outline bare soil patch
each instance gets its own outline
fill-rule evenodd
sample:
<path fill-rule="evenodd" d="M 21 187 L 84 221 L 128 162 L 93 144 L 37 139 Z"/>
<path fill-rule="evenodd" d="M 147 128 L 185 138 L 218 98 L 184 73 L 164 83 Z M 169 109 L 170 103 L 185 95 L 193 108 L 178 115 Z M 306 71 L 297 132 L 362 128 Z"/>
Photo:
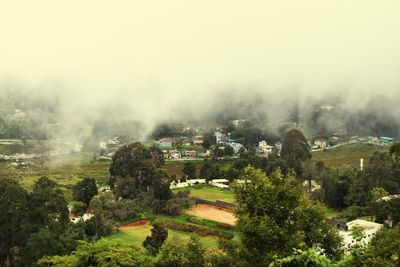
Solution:
<path fill-rule="evenodd" d="M 126 229 L 133 228 L 138 226 L 147 225 L 149 224 L 149 221 L 146 219 L 142 219 L 140 220 L 126 224 L 119 227 L 119 229 Z"/>
<path fill-rule="evenodd" d="M 228 209 L 220 208 L 212 205 L 204 204 L 197 204 L 197 205 L 191 208 L 187 213 L 195 216 L 227 224 L 231 225 L 235 225 L 236 219 L 232 211 Z"/>

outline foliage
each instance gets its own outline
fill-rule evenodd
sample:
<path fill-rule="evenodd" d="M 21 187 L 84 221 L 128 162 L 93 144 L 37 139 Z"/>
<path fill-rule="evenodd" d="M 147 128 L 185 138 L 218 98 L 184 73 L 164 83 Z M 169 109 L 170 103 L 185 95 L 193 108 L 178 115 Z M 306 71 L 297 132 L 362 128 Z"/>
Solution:
<path fill-rule="evenodd" d="M 168 236 L 168 230 L 163 227 L 159 224 L 157 223 L 156 222 L 151 230 L 151 235 L 146 237 L 146 238 L 143 243 L 143 248 L 144 246 L 149 253 L 149 254 L 154 256 L 154 255 L 158 254 L 160 248 Z"/>
<path fill-rule="evenodd" d="M 400 211 L 399 213 L 400 207 L 400 199 L 393 199 L 389 201 L 381 201 L 377 203 L 377 209 L 376 218 L 377 222 L 382 223 L 383 223 L 387 220 L 389 220 L 393 225 L 397 225 L 400 224 Z"/>
<path fill-rule="evenodd" d="M 169 219 L 165 218 L 158 218 L 156 222 L 165 228 L 171 229 L 184 232 L 195 233 L 198 235 L 203 236 L 215 236 L 220 237 L 225 239 L 229 239 L 234 238 L 232 234 L 225 231 L 221 231 L 217 229 L 214 227 L 205 226 L 192 223 L 188 223 L 176 220 Z"/>
<path fill-rule="evenodd" d="M 74 186 L 73 192 L 73 196 L 74 200 L 82 202 L 88 205 L 90 201 L 93 197 L 94 196 L 98 194 L 96 182 L 96 180 L 92 178 L 85 178 Z"/>
<path fill-rule="evenodd" d="M 195 179 L 196 177 L 196 166 L 193 162 L 189 161 L 188 161 L 184 163 L 183 169 L 183 173 L 188 176 L 189 179 Z"/>
<path fill-rule="evenodd" d="M 39 259 L 45 256 L 50 256 L 62 254 L 64 251 L 64 247 L 57 236 L 48 229 L 44 228 L 37 233 L 33 233 L 29 238 L 24 249 L 24 264 L 31 266 Z"/>
<path fill-rule="evenodd" d="M 157 266 L 164 267 L 172 267 L 176 266 L 189 267 L 193 266 L 200 267 L 205 266 L 204 252 L 205 251 L 200 242 L 199 237 L 191 236 L 190 240 L 186 245 L 182 246 L 182 242 L 179 238 L 175 237 L 165 243 L 161 249 L 161 255 L 158 262 L 157 261 Z"/>
<path fill-rule="evenodd" d="M 56 182 L 46 177 L 41 177 L 34 184 L 32 193 L 30 195 L 30 200 L 29 204 L 30 208 L 30 215 L 31 221 L 36 228 L 46 227 L 55 232 L 61 233 L 67 226 L 69 219 L 69 213 L 67 203 L 63 193 Z"/>
<path fill-rule="evenodd" d="M 268 266 L 271 267 L 301 267 L 305 266 L 314 267 L 330 267 L 334 266 L 332 262 L 324 256 L 318 254 L 315 250 L 311 249 L 304 251 L 300 250 L 296 250 L 294 254 L 285 258 L 281 259 L 276 259 Z"/>
<path fill-rule="evenodd" d="M 301 185 L 292 174 L 284 176 L 278 171 L 269 177 L 259 170 L 248 168 L 242 179 L 246 181 L 244 184 L 237 184 L 234 188 L 238 205 L 236 209 L 237 221 L 237 226 L 242 236 L 242 241 L 244 245 L 254 257 L 253 260 L 255 264 L 270 262 L 274 255 L 283 256 L 289 256 L 293 248 L 307 248 L 318 247 L 324 250 L 329 257 L 336 258 L 340 256 L 341 239 L 336 233 L 328 224 L 324 216 L 324 211 L 321 206 L 312 202 L 305 196 Z"/>
<path fill-rule="evenodd" d="M 77 201 L 74 201 L 72 204 L 71 214 L 72 214 L 76 216 L 83 216 L 85 214 L 87 207 L 87 205 L 85 203 Z"/>
<path fill-rule="evenodd" d="M 390 155 L 400 156 L 400 142 L 399 142 L 397 143 L 396 143 L 391 146 L 389 151 Z"/>
<path fill-rule="evenodd" d="M 28 199 L 28 194 L 18 183 L 12 180 L 4 179 L 0 178 L 0 232 L 0 266 L 6 260 L 10 266 L 14 266 L 14 260 L 15 252 L 14 247 L 23 245 L 27 238 L 27 231 L 28 227 L 27 223 Z"/>
<path fill-rule="evenodd" d="M 397 181 L 393 181 L 392 164 L 392 159 L 388 153 L 382 152 L 375 152 L 369 160 L 368 164 L 365 168 L 365 177 L 369 184 L 371 189 L 374 187 L 382 187 L 390 193 L 394 194 L 399 192 L 399 185 Z"/>
<path fill-rule="evenodd" d="M 137 267 L 146 266 L 153 266 L 152 260 L 141 252 L 141 250 L 135 247 L 124 244 L 116 240 L 107 240 L 103 239 L 93 244 L 87 243 L 83 241 L 79 242 L 77 249 L 71 255 L 51 257 L 44 257 L 38 261 L 38 265 L 47 267 L 54 266 L 121 266 L 139 266 Z"/>
<path fill-rule="evenodd" d="M 281 154 L 282 158 L 286 160 L 290 168 L 292 168 L 297 172 L 295 173 L 301 174 L 302 172 L 301 166 L 301 162 L 311 159 L 311 155 L 309 151 L 309 146 L 302 132 L 296 129 L 291 129 L 286 135 L 282 144 Z"/>
<path fill-rule="evenodd" d="M 384 188 L 380 187 L 374 187 L 370 192 L 370 200 L 372 201 L 376 201 L 381 198 L 389 195 L 389 194 Z"/>

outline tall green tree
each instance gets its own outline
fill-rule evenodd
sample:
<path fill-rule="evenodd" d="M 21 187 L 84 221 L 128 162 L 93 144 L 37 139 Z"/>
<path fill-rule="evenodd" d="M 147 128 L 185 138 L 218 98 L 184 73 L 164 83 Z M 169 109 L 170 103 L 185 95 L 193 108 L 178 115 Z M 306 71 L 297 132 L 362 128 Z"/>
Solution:
<path fill-rule="evenodd" d="M 16 181 L 7 179 L 0 178 L 0 233 L 0 265 L 15 266 L 15 257 L 18 250 L 15 248 L 20 248 L 24 245 L 28 235 L 27 231 L 29 227 L 27 214 L 28 212 L 28 194 Z"/>
<path fill-rule="evenodd" d="M 74 200 L 79 201 L 84 203 L 88 206 L 90 201 L 94 196 L 98 194 L 98 192 L 96 182 L 97 181 L 93 178 L 86 178 L 81 181 L 80 181 L 74 186 L 73 191 L 73 196 Z"/>
<path fill-rule="evenodd" d="M 30 220 L 36 229 L 44 227 L 48 228 L 54 232 L 61 233 L 66 227 L 69 221 L 69 214 L 67 202 L 62 191 L 56 182 L 46 177 L 41 177 L 34 183 L 32 192 L 30 195 L 30 200 L 29 204 L 30 208 Z"/>
<path fill-rule="evenodd" d="M 279 170 L 269 177 L 259 169 L 248 168 L 242 179 L 247 181 L 234 187 L 237 205 L 236 211 L 238 229 L 242 236 L 242 242 L 252 255 L 253 265 L 264 265 L 271 262 L 274 255 L 287 256 L 291 254 L 294 248 L 303 249 L 317 247 L 323 250 L 332 258 L 338 258 L 341 253 L 341 239 L 329 225 L 326 220 L 323 207 L 309 200 L 302 187 L 293 174 L 283 176 Z"/>
<path fill-rule="evenodd" d="M 382 187 L 390 193 L 397 193 L 399 190 L 399 185 L 393 181 L 392 163 L 392 159 L 388 153 L 384 152 L 375 152 L 370 158 L 368 163 L 364 170 L 365 176 L 369 184 L 371 189 L 374 187 Z"/>
<path fill-rule="evenodd" d="M 143 247 L 148 251 L 150 255 L 157 255 L 162 245 L 167 238 L 168 236 L 168 230 L 163 227 L 159 224 L 157 223 L 156 222 L 151 230 L 151 235 L 147 236 L 143 243 Z"/>
<path fill-rule="evenodd" d="M 113 156 L 109 171 L 110 171 L 110 183 L 114 193 L 117 197 L 130 198 L 136 198 L 140 192 L 146 191 L 152 186 L 154 175 L 155 177 L 157 167 L 162 165 L 160 160 L 158 151 L 148 149 L 140 143 L 137 142 L 126 146 L 121 147 Z"/>
<path fill-rule="evenodd" d="M 195 163 L 190 161 L 186 161 L 184 164 L 182 172 L 190 178 L 188 179 L 195 179 L 196 177 L 196 167 Z"/>
<path fill-rule="evenodd" d="M 45 256 L 49 256 L 58 255 L 64 253 L 65 249 L 58 237 L 47 228 L 43 228 L 37 233 L 33 233 L 29 238 L 24 248 L 24 258 L 23 262 L 28 266 L 36 266 L 36 261 L 41 258 Z"/>
<path fill-rule="evenodd" d="M 307 160 L 311 159 L 311 153 L 309 152 L 310 148 L 305 137 L 302 132 L 296 129 L 291 129 L 286 135 L 284 139 L 282 144 L 281 155 L 288 163 L 289 167 L 295 169 L 296 173 L 301 174 L 302 172 L 301 162 L 307 161 Z"/>

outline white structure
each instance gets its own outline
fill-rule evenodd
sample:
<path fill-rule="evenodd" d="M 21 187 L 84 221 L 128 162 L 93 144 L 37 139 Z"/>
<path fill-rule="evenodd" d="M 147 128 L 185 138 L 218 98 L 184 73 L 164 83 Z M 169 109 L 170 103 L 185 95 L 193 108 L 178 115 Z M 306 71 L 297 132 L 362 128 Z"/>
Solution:
<path fill-rule="evenodd" d="M 362 172 L 363 168 L 363 164 L 364 166 L 363 162 L 363 158 L 361 158 L 360 161 L 360 169 Z"/>
<path fill-rule="evenodd" d="M 376 232 L 380 230 L 383 226 L 384 225 L 364 220 L 358 219 L 352 221 L 347 223 L 347 224 L 349 230 L 347 231 L 339 230 L 339 235 L 342 236 L 344 243 L 344 247 L 346 251 L 350 251 L 356 244 L 356 240 L 353 239 L 352 232 L 352 228 L 356 226 L 362 227 L 364 231 L 364 238 L 360 241 L 361 245 L 365 245 L 369 243 Z"/>
<path fill-rule="evenodd" d="M 268 155 L 272 154 L 273 148 L 272 146 L 268 145 L 266 141 L 264 140 L 259 142 L 258 151 L 259 154 L 268 156 Z"/>
<path fill-rule="evenodd" d="M 189 179 L 185 182 L 178 182 L 180 183 L 172 182 L 170 185 L 170 189 L 185 188 L 183 187 L 193 186 L 197 184 L 206 184 L 206 180 L 204 179 Z"/>
<path fill-rule="evenodd" d="M 72 218 L 71 221 L 74 223 L 76 223 L 80 221 L 86 221 L 92 218 L 93 217 L 95 216 L 93 214 L 85 213 L 83 216 L 77 217 Z"/>

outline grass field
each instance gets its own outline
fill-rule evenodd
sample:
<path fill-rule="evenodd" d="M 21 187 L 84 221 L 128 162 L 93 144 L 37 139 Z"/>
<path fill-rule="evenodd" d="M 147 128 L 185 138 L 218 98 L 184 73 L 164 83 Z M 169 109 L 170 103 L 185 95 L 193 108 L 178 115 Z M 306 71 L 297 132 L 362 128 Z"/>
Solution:
<path fill-rule="evenodd" d="M 40 162 L 36 160 L 29 161 L 33 164 L 29 168 L 23 169 L 19 169 L 10 165 L 10 162 L 0 162 L 0 166 L 3 176 L 8 176 L 14 179 L 18 179 L 23 187 L 30 191 L 35 181 L 42 176 L 46 176 L 54 180 L 59 183 L 68 201 L 72 199 L 71 190 L 74 185 L 83 178 L 95 178 L 100 183 L 105 182 L 108 178 L 109 162 L 103 162 L 93 161 L 91 157 L 87 155 L 75 154 L 72 155 L 65 155 L 53 158 L 50 160 L 46 161 L 42 169 L 40 166 Z"/>
<path fill-rule="evenodd" d="M 234 193 L 228 189 L 221 189 L 216 187 L 205 185 L 203 186 L 197 186 L 172 190 L 175 192 L 181 190 L 190 190 L 190 196 L 208 200 L 210 201 L 214 201 L 218 200 L 227 202 L 231 203 L 235 202 L 235 200 Z"/>
<path fill-rule="evenodd" d="M 140 225 L 142 226 L 137 226 L 127 229 L 120 230 L 107 237 L 107 239 L 119 239 L 127 243 L 135 245 L 141 247 L 144 240 L 145 240 L 146 236 L 150 235 L 152 226 L 148 225 Z M 186 241 L 190 238 L 191 234 L 189 233 L 172 230 L 168 228 L 168 239 L 170 239 L 174 236 L 178 237 L 184 241 Z M 206 237 L 200 236 L 201 241 L 206 248 L 215 247 L 217 246 L 217 237 L 207 236 Z"/>
<path fill-rule="evenodd" d="M 353 143 L 355 144 L 350 144 L 339 146 L 336 148 L 334 148 L 323 151 L 312 152 L 312 161 L 316 162 L 320 161 L 324 162 L 326 166 L 342 165 L 345 164 L 350 165 L 358 169 L 360 165 L 360 158 L 364 158 L 364 163 L 368 163 L 368 158 L 376 151 L 387 151 L 389 147 L 376 146 L 357 143 Z"/>

